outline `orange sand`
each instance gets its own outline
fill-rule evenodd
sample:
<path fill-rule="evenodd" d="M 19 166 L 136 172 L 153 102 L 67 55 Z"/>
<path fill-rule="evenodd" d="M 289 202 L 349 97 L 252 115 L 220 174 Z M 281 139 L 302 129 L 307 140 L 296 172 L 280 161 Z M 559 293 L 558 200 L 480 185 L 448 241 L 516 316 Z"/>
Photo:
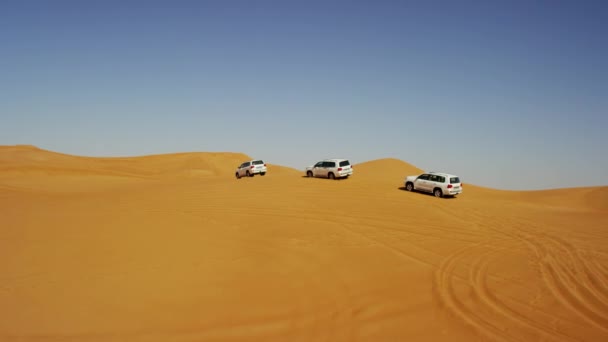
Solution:
<path fill-rule="evenodd" d="M 1 146 L 0 151 L 0 341 L 400 341 L 608 341 L 608 187 L 519 192 L 488 189 L 465 183 L 463 196 L 450 200 L 401 190 L 403 177 L 420 170 L 399 160 L 385 159 L 355 165 L 352 179 L 337 181 L 303 178 L 303 171 L 272 165 L 265 177 L 234 179 L 234 168 L 249 156 L 230 153 L 190 153 L 124 158 L 92 158 L 64 155 L 26 146 Z"/>

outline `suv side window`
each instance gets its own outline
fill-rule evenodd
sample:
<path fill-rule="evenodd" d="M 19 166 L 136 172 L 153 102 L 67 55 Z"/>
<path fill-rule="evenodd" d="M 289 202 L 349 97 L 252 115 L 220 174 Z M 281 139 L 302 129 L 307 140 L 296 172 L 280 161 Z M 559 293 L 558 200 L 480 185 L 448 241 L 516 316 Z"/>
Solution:
<path fill-rule="evenodd" d="M 429 180 L 434 182 L 437 181 L 438 181 L 438 177 L 435 175 L 429 175 Z"/>
<path fill-rule="evenodd" d="M 319 162 L 315 164 L 314 167 L 323 167 L 323 162 Z"/>
<path fill-rule="evenodd" d="M 420 175 L 417 179 L 423 180 L 427 180 L 429 179 L 429 175 L 427 174 L 422 174 L 424 175 Z"/>
<path fill-rule="evenodd" d="M 331 168 L 335 167 L 335 162 L 326 162 L 325 168 L 326 167 Z"/>
<path fill-rule="evenodd" d="M 250 164 L 250 162 L 247 162 L 243 164 L 243 167 L 248 167 Z"/>

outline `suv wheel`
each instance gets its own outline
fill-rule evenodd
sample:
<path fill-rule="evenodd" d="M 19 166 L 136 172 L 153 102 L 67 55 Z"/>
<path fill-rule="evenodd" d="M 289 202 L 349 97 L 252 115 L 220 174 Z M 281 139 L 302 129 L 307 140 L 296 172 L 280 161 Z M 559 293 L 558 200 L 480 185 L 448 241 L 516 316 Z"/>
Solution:
<path fill-rule="evenodd" d="M 252 173 L 251 175 L 249 171 L 246 171 L 246 176 L 248 177 L 252 177 Z"/>
<path fill-rule="evenodd" d="M 240 179 L 241 178 L 238 172 L 235 174 L 235 175 L 237 179 Z"/>
<path fill-rule="evenodd" d="M 406 185 L 405 189 L 408 191 L 411 191 L 409 192 L 413 191 L 413 183 L 409 182 Z"/>
<path fill-rule="evenodd" d="M 437 197 L 442 197 L 442 190 L 438 188 L 435 188 L 433 194 L 434 192 L 434 196 Z"/>
<path fill-rule="evenodd" d="M 334 173 L 330 172 L 328 175 L 329 179 L 333 179 L 331 180 L 335 179 L 335 177 Z"/>
<path fill-rule="evenodd" d="M 313 175 L 312 171 L 308 171 L 307 173 L 307 177 L 310 177 L 308 178 L 313 177 Z"/>
<path fill-rule="evenodd" d="M 264 172 L 261 172 L 260 175 L 263 176 L 267 173 Z"/>

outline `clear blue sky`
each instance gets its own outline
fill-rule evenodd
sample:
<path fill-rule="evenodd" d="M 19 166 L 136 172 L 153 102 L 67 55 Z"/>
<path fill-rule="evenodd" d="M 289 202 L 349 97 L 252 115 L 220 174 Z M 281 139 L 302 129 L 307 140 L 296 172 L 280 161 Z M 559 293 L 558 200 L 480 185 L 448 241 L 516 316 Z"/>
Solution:
<path fill-rule="evenodd" d="M 608 1 L 247 1 L 1 1 L 0 6 L 0 145 L 29 144 L 64 153 L 95 156 L 124 156 L 189 151 L 239 151 L 272 163 L 300 168 L 326 157 L 347 157 L 354 163 L 385 157 L 399 158 L 424 169 L 459 174 L 465 182 L 505 189 L 530 189 L 608 184 Z"/>

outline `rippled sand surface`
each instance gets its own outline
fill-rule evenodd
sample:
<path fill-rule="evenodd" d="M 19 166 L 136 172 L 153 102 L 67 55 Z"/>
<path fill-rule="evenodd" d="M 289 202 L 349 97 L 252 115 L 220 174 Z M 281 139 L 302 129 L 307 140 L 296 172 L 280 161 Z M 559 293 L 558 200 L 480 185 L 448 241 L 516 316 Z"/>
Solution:
<path fill-rule="evenodd" d="M 269 164 L 268 175 L 236 180 L 232 171 L 249 156 L 236 153 L 190 153 L 121 158 L 92 158 L 64 155 L 27 146 L 1 146 L 0 151 L 0 341 L 463 341 L 608 341 L 608 187 L 516 192 L 480 188 L 465 182 L 463 195 L 450 200 L 402 190 L 402 179 L 421 170 L 400 160 L 384 159 L 354 165 L 354 176 L 346 180 L 307 179 L 301 171 Z"/>

